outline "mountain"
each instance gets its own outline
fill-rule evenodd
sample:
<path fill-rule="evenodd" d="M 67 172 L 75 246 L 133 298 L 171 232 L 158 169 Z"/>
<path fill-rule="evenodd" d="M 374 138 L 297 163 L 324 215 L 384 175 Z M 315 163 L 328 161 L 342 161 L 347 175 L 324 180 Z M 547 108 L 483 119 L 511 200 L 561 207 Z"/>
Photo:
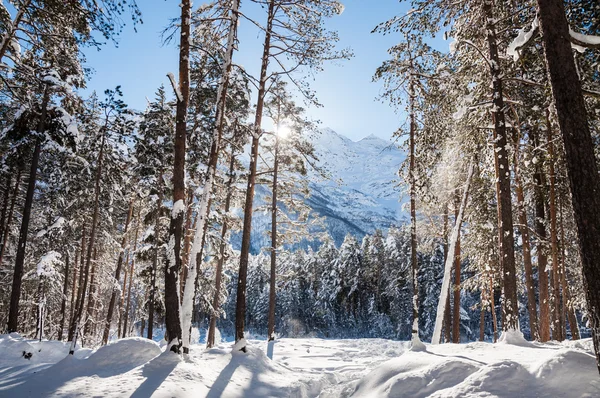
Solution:
<path fill-rule="evenodd" d="M 313 141 L 319 160 L 319 166 L 324 168 L 330 179 L 320 178 L 315 171 L 311 171 L 310 196 L 307 201 L 316 214 L 324 217 L 327 230 L 338 247 L 349 232 L 360 240 L 366 234 L 371 234 L 377 229 L 385 230 L 394 225 L 399 225 L 408 221 L 408 216 L 402 209 L 402 204 L 399 200 L 402 194 L 397 172 L 406 155 L 392 143 L 372 135 L 355 142 L 327 128 L 320 131 Z M 270 241 L 267 232 L 270 228 L 270 213 L 258 212 L 253 215 L 253 230 L 251 242 L 252 252 L 256 253 L 263 247 L 270 247 Z M 268 187 L 257 185 L 255 197 L 255 208 L 263 205 L 270 192 Z M 239 248 L 239 244 L 235 244 L 239 236 L 233 239 L 235 248 Z M 319 242 L 313 242 L 313 247 L 317 246 Z"/>
<path fill-rule="evenodd" d="M 399 200 L 402 193 L 397 172 L 406 155 L 392 143 L 372 135 L 355 142 L 325 127 L 313 142 L 322 167 L 330 174 L 332 179 L 310 183 L 311 195 L 308 202 L 315 212 L 325 217 L 327 229 L 337 245 L 341 244 L 346 234 L 350 233 L 360 238 L 367 234 L 373 233 L 376 229 L 386 229 L 393 225 L 398 225 L 407 221 L 407 215 L 402 210 L 402 204 Z"/>

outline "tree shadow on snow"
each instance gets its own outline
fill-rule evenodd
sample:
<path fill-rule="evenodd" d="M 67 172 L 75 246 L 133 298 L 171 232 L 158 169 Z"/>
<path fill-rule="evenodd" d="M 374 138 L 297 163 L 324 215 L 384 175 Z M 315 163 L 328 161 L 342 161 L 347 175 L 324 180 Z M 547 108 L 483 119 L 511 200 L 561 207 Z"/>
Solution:
<path fill-rule="evenodd" d="M 206 398 L 222 398 L 224 393 L 228 385 L 232 383 L 232 378 L 237 369 L 242 367 L 252 374 L 249 384 L 244 388 L 243 395 L 245 398 L 280 397 L 288 397 L 289 393 L 288 389 L 275 386 L 261 380 L 259 375 L 264 374 L 265 370 L 260 361 L 250 357 L 245 354 L 238 354 L 233 356 L 231 360 L 225 368 L 221 372 L 210 388 Z"/>
<path fill-rule="evenodd" d="M 169 352 L 167 352 L 158 356 L 143 366 L 142 375 L 146 378 L 143 383 L 139 385 L 137 389 L 132 394 L 130 398 L 146 398 L 151 396 L 162 384 L 175 368 L 179 361 L 179 357 Z"/>

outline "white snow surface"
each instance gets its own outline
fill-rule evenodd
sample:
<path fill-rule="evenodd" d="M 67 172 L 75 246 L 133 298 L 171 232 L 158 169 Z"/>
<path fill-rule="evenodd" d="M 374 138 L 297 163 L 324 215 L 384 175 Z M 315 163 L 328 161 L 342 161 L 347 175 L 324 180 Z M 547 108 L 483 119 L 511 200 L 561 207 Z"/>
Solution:
<path fill-rule="evenodd" d="M 189 355 L 181 357 L 162 348 L 155 342 L 141 338 L 122 339 L 96 350 L 77 349 L 74 356 L 68 356 L 68 344 L 60 342 L 27 340 L 14 333 L 0 336 L 0 397 L 321 397 L 600 397 L 600 382 L 590 339 L 573 342 L 527 343 L 517 334 L 506 336 L 500 344 L 483 343 L 426 345 L 427 351 L 409 351 L 409 343 L 379 339 L 329 340 L 313 338 L 275 340 L 273 361 L 266 357 L 267 341 L 248 340 L 248 353 L 232 352 L 233 343 L 223 343 L 207 351 L 203 345 L 192 345 Z M 29 360 L 22 356 L 23 351 L 33 353 Z"/>

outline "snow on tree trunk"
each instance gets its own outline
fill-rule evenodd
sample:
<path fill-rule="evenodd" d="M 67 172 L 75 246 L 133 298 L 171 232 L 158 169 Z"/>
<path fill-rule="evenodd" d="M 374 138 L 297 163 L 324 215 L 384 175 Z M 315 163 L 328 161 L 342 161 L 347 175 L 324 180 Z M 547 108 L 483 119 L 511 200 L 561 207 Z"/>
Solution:
<path fill-rule="evenodd" d="M 182 327 L 183 349 L 184 353 L 189 353 L 191 319 L 195 294 L 195 281 L 201 259 L 199 258 L 206 229 L 205 225 L 208 217 L 211 196 L 218 163 L 220 144 L 225 122 L 226 102 L 228 89 L 232 67 L 232 60 L 235 47 L 240 0 L 235 0 L 230 11 L 230 24 L 228 34 L 226 52 L 222 68 L 222 73 L 217 91 L 216 118 L 217 123 L 213 132 L 211 150 L 208 168 L 208 176 L 199 201 L 198 218 L 192 246 L 190 253 L 189 267 L 182 300 Z"/>
<path fill-rule="evenodd" d="M 211 348 L 215 345 L 216 323 L 219 313 L 218 307 L 219 307 L 221 287 L 222 283 L 222 270 L 225 257 L 226 239 L 228 231 L 228 223 L 226 218 L 222 221 L 221 234 L 221 238 L 219 250 L 219 255 L 215 272 L 215 291 L 212 303 L 211 314 L 208 333 L 207 334 L 207 348 Z M 233 190 L 233 184 L 235 161 L 235 151 L 233 146 L 232 146 L 229 170 L 229 178 L 227 184 L 227 194 L 224 207 L 224 214 L 228 216 L 230 209 Z"/>
<path fill-rule="evenodd" d="M 518 329 L 518 302 L 514 246 L 514 236 L 512 215 L 511 178 L 507 147 L 507 135 L 505 119 L 505 108 L 503 92 L 503 85 L 495 23 L 493 4 L 492 0 L 483 0 L 483 14 L 485 19 L 487 40 L 489 53 L 489 63 L 492 82 L 492 111 L 495 137 L 494 144 L 497 157 L 497 180 L 498 196 L 497 200 L 498 216 L 500 267 L 502 271 L 504 296 L 503 305 L 503 320 L 502 324 L 505 331 L 511 329 Z"/>
<path fill-rule="evenodd" d="M 174 148 L 173 187 L 173 203 L 167 248 L 165 272 L 165 317 L 166 335 L 169 342 L 169 350 L 180 354 L 182 342 L 182 333 L 179 285 L 179 275 L 181 268 L 181 248 L 185 207 L 185 167 L 186 145 L 187 117 L 190 81 L 189 70 L 191 9 L 191 0 L 181 0 L 179 71 L 179 88 L 170 76 L 177 97 L 175 143 Z"/>
<path fill-rule="evenodd" d="M 464 188 L 461 202 L 458 214 L 450 237 L 448 253 L 445 264 L 444 273 L 440 296 L 438 301 L 436 317 L 433 335 L 432 338 L 432 344 L 439 344 L 441 341 L 441 335 L 445 314 L 446 306 L 446 302 L 448 298 L 452 267 L 454 260 L 454 256 L 456 249 L 456 245 L 459 237 L 462 221 L 467 204 L 469 193 L 471 183 L 475 168 L 474 164 L 473 162 L 469 165 L 468 176 Z"/>

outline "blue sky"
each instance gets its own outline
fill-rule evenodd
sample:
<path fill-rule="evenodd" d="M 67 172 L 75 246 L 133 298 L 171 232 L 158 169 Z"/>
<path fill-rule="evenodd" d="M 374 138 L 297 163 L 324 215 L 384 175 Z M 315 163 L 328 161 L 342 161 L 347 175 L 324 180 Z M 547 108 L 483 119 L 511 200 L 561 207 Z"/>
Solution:
<path fill-rule="evenodd" d="M 397 0 L 344 0 L 345 10 L 343 14 L 328 21 L 328 28 L 338 31 L 340 38 L 339 48 L 350 47 L 356 55 L 351 60 L 327 64 L 324 71 L 310 83 L 323 107 L 308 109 L 307 113 L 312 118 L 320 120 L 323 127 L 329 127 L 354 140 L 358 140 L 372 133 L 386 139 L 403 123 L 404 115 L 395 113 L 389 105 L 376 100 L 382 85 L 371 82 L 374 71 L 387 57 L 387 49 L 398 41 L 399 37 L 370 33 L 376 25 L 396 15 L 405 13 L 408 7 Z M 179 0 L 140 0 L 138 4 L 143 14 L 143 24 L 138 26 L 136 34 L 129 23 L 120 37 L 118 48 L 108 42 L 99 52 L 92 48 L 86 51 L 86 65 L 95 69 L 87 89 L 100 92 L 118 85 L 122 86 L 126 102 L 133 108 L 143 110 L 146 105 L 146 97 L 152 99 L 157 87 L 163 84 L 168 87 L 167 72 L 172 72 L 177 76 L 178 54 L 176 42 L 163 47 L 160 34 L 171 18 L 177 17 L 180 11 Z M 245 67 L 251 73 L 257 74 L 260 64 L 262 38 L 247 20 L 242 20 L 239 28 L 240 50 L 234 56 L 234 62 Z M 262 10 L 248 0 L 242 0 L 242 11 L 260 19 Z M 202 4 L 197 1 L 194 6 Z"/>

